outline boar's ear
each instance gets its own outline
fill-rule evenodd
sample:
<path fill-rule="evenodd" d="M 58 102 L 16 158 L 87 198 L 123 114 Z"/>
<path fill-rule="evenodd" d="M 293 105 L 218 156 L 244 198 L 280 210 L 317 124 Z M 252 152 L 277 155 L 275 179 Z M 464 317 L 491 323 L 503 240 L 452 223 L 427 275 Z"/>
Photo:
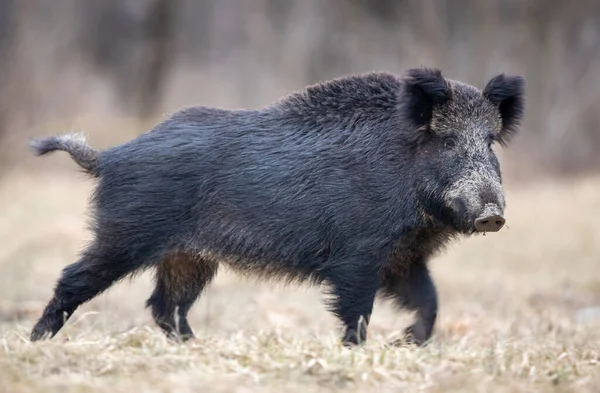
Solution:
<path fill-rule="evenodd" d="M 441 105 L 450 99 L 451 92 L 448 84 L 442 75 L 439 69 L 416 68 L 408 70 L 404 78 L 408 97 L 407 110 L 408 108 L 408 115 L 419 128 L 425 128 L 429 126 L 432 118 L 433 108 L 437 105 Z"/>
<path fill-rule="evenodd" d="M 519 76 L 509 76 L 500 74 L 489 81 L 482 93 L 485 98 L 498 105 L 502 122 L 502 128 L 498 137 L 499 142 L 503 145 L 507 144 L 512 136 L 516 134 L 524 113 L 524 79 Z"/>

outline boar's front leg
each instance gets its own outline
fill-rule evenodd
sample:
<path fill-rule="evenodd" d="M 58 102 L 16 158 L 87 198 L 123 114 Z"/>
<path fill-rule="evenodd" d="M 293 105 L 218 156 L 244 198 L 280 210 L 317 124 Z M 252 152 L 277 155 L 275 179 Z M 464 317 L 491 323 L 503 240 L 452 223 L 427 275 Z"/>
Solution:
<path fill-rule="evenodd" d="M 406 329 L 405 341 L 421 346 L 431 337 L 437 316 L 438 305 L 437 292 L 425 261 L 418 261 L 410 265 L 407 270 L 400 273 L 392 273 L 388 275 L 384 281 L 382 291 L 384 295 L 394 300 L 397 306 L 416 312 L 416 319 L 414 323 Z"/>
<path fill-rule="evenodd" d="M 342 340 L 343 346 L 348 347 L 363 344 L 367 338 L 367 328 L 372 312 L 377 291 L 381 284 L 378 269 L 378 265 L 368 258 L 347 258 L 336 262 L 332 262 L 321 272 L 331 286 L 332 300 L 329 305 L 331 310 L 342 322 L 345 330 Z"/>

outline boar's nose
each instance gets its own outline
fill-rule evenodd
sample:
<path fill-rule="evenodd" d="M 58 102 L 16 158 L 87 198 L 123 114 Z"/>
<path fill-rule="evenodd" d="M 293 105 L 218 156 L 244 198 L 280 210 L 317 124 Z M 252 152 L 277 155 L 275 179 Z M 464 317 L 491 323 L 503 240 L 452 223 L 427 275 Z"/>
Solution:
<path fill-rule="evenodd" d="M 500 215 L 496 213 L 487 213 L 489 214 L 484 214 L 477 218 L 474 222 L 475 229 L 479 232 L 497 232 L 503 227 L 505 223 L 505 219 Z"/>

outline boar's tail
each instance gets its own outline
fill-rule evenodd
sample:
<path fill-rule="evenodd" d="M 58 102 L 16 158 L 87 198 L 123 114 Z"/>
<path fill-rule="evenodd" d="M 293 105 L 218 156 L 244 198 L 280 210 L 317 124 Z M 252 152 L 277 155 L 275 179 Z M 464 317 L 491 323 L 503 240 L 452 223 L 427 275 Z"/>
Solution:
<path fill-rule="evenodd" d="M 86 141 L 85 137 L 81 134 L 64 134 L 41 139 L 31 139 L 29 145 L 35 155 L 40 156 L 58 150 L 68 152 L 74 161 L 88 173 L 94 177 L 98 177 L 98 171 L 99 155 L 98 151 L 92 148 Z"/>

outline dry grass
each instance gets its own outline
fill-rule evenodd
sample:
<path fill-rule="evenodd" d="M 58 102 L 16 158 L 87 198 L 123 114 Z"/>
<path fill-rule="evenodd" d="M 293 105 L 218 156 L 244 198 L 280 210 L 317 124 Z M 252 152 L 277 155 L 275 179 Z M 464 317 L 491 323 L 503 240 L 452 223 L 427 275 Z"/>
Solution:
<path fill-rule="evenodd" d="M 389 305 L 379 302 L 370 329 L 369 344 L 351 351 L 338 346 L 336 320 L 323 309 L 319 293 L 314 288 L 276 287 L 250 282 L 222 273 L 190 314 L 198 339 L 186 345 L 171 344 L 156 329 L 143 305 L 152 287 L 148 273 L 131 283 L 125 282 L 81 308 L 54 341 L 32 344 L 27 341 L 29 331 L 49 297 L 62 267 L 72 261 L 88 237 L 83 216 L 92 183 L 71 173 L 36 175 L 17 172 L 0 180 L 0 390 L 8 392 L 77 392 L 100 391 L 123 392 L 208 391 L 306 392 L 348 390 L 449 392 L 596 391 L 600 385 L 600 310 L 600 278 L 600 231 L 596 228 L 600 210 L 600 180 L 594 179 L 508 189 L 508 229 L 492 235 L 461 241 L 431 263 L 442 303 L 435 338 L 429 346 L 421 349 L 408 347 L 392 348 L 385 346 L 407 323 L 411 315 L 395 312 Z"/>

